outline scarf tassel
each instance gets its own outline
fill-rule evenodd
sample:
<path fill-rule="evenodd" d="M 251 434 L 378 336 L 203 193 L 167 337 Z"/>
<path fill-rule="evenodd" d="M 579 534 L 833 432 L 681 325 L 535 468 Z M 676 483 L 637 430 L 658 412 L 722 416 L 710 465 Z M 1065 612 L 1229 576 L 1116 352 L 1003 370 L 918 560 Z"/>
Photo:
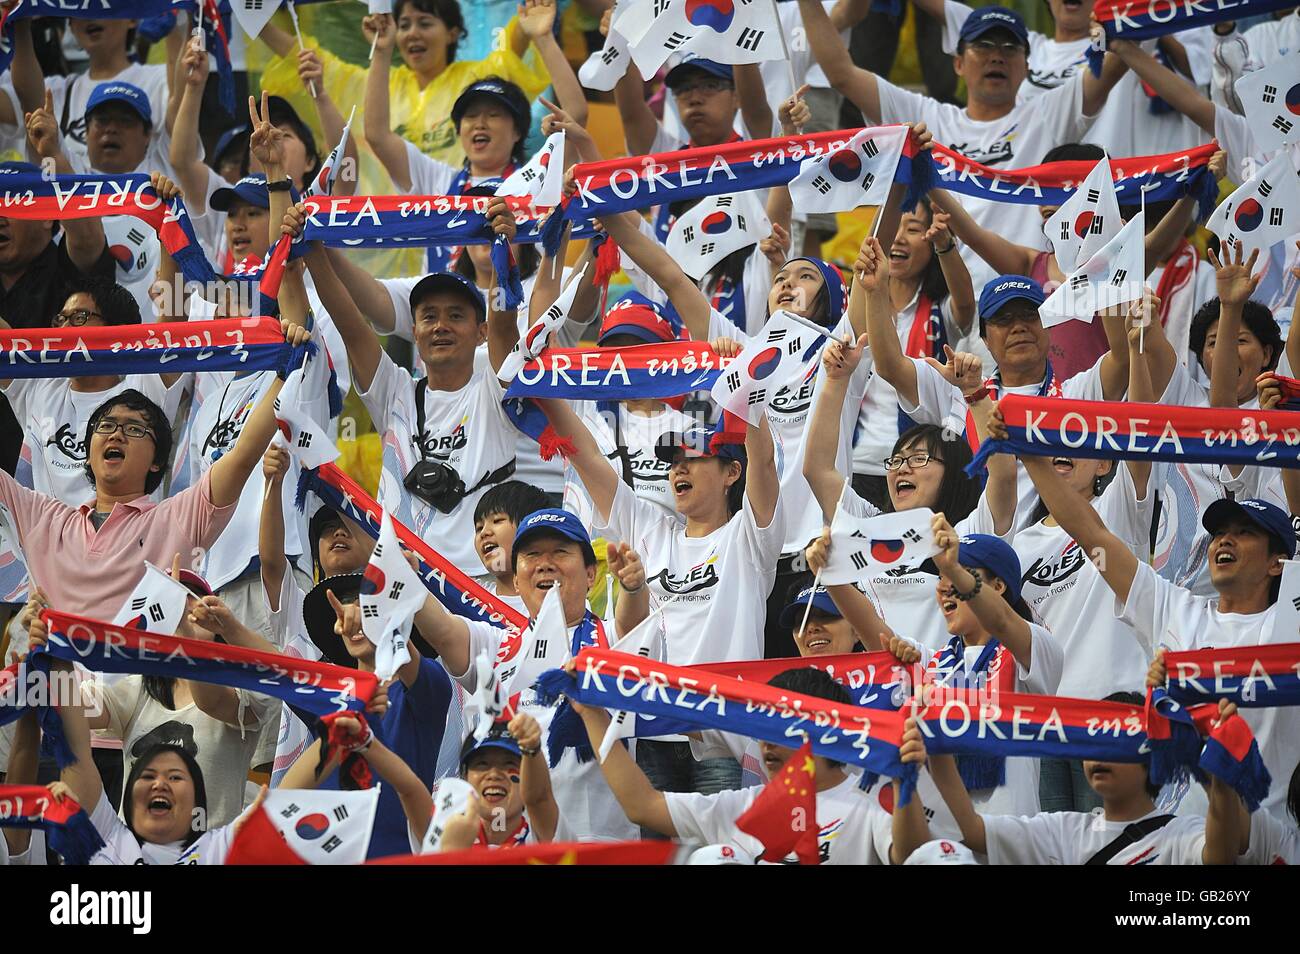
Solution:
<path fill-rule="evenodd" d="M 294 500 L 296 509 L 301 513 L 305 512 L 307 498 L 319 476 L 319 470 L 315 468 L 311 469 L 304 468 L 299 472 Z"/>
<path fill-rule="evenodd" d="M 566 698 L 560 703 L 550 725 L 547 742 L 548 762 L 551 768 L 555 768 L 566 750 L 572 750 L 581 765 L 593 760 L 594 755 L 584 723 Z"/>
<path fill-rule="evenodd" d="M 503 236 L 499 235 L 494 238 L 490 251 L 490 256 L 497 279 L 498 287 L 503 297 L 503 311 L 517 310 L 523 303 L 523 293 L 519 270 L 512 253 L 507 239 Z"/>
<path fill-rule="evenodd" d="M 66 865 L 88 865 L 91 858 L 105 847 L 105 843 L 84 810 L 79 810 L 71 815 L 61 824 L 51 824 L 46 828 L 50 846 L 63 860 Z"/>
<path fill-rule="evenodd" d="M 1088 66 L 1093 76 L 1100 78 L 1105 54 L 1105 49 L 1097 49 L 1090 45 L 1086 52 L 1086 57 Z"/>
<path fill-rule="evenodd" d="M 550 461 L 558 454 L 566 461 L 577 454 L 577 448 L 570 438 L 560 436 L 549 422 L 538 438 L 540 458 L 544 461 Z"/>
<path fill-rule="evenodd" d="M 566 196 L 552 211 L 540 230 L 540 238 L 545 256 L 553 258 L 558 252 L 563 236 L 566 223 L 565 215 L 568 205 L 568 200 Z"/>
<path fill-rule="evenodd" d="M 903 200 L 902 208 L 905 212 L 914 209 L 922 197 L 926 195 L 932 190 L 941 187 L 941 182 L 937 168 L 929 151 L 922 151 L 913 156 L 910 161 L 911 171 L 910 179 Z"/>
<path fill-rule="evenodd" d="M 610 280 L 621 268 L 621 255 L 619 247 L 616 242 L 605 233 L 602 233 L 592 240 L 597 246 L 592 280 L 593 284 L 598 287 L 607 284 Z"/>
<path fill-rule="evenodd" d="M 292 347 L 276 369 L 278 377 L 283 381 L 289 373 L 301 367 L 308 356 L 313 356 L 317 353 L 318 347 L 315 341 L 309 339 L 301 345 Z"/>
<path fill-rule="evenodd" d="M 1244 721 L 1237 717 L 1222 725 L 1216 727 L 1206 741 L 1199 760 L 1199 767 L 1229 785 L 1242 799 L 1250 812 L 1256 811 L 1269 793 L 1272 783 L 1272 778 L 1261 756 L 1257 742 Z"/>
<path fill-rule="evenodd" d="M 1206 166 L 1194 173 L 1199 178 L 1188 192 L 1197 199 L 1197 215 L 1199 221 L 1204 221 L 1213 213 L 1218 203 L 1219 185 L 1214 176 Z"/>
<path fill-rule="evenodd" d="M 964 785 L 968 791 L 981 791 L 1003 786 L 1006 780 L 1006 757 L 993 756 L 957 755 L 958 772 Z"/>

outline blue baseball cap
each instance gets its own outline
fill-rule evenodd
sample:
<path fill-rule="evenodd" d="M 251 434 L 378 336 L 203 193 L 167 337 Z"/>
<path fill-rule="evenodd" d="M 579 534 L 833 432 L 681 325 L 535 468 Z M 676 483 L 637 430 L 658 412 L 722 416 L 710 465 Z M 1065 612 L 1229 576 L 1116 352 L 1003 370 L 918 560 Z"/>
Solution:
<path fill-rule="evenodd" d="M 965 21 L 960 31 L 959 42 L 967 42 L 993 30 L 1000 29 L 1015 36 L 1027 50 L 1029 45 L 1028 32 L 1023 19 L 1019 13 L 1004 6 L 989 6 L 975 9 Z"/>
<path fill-rule="evenodd" d="M 209 201 L 209 206 L 214 210 L 227 213 L 234 201 L 241 201 L 261 209 L 269 209 L 269 196 L 265 176 L 259 173 L 253 173 L 238 180 L 234 186 L 225 186 L 214 191 Z"/>
<path fill-rule="evenodd" d="M 559 508 L 547 508 L 530 513 L 518 526 L 512 549 L 512 570 L 517 560 L 520 546 L 530 536 L 547 533 L 561 536 L 577 542 L 582 546 L 584 557 L 589 565 L 594 565 L 596 561 L 589 534 L 580 519 L 572 512 Z"/>
<path fill-rule="evenodd" d="M 112 81 L 97 85 L 92 91 L 87 101 L 84 115 L 88 118 L 97 107 L 108 102 L 122 102 L 131 107 L 143 120 L 148 125 L 152 125 L 152 112 L 147 94 L 139 87 L 126 82 Z"/>
<path fill-rule="evenodd" d="M 656 443 L 655 452 L 657 460 L 672 465 L 682 456 L 691 459 L 714 457 L 724 460 L 735 460 L 744 463 L 747 459 L 744 443 L 745 421 L 724 411 L 712 426 L 698 426 L 686 431 L 665 433 Z"/>
<path fill-rule="evenodd" d="M 429 295 L 443 291 L 459 293 L 470 299 L 481 321 L 485 321 L 487 315 L 486 304 L 483 294 L 470 279 L 456 272 L 429 273 L 410 290 L 408 301 L 413 314 L 419 302 Z"/>
<path fill-rule="evenodd" d="M 489 749 L 500 749 L 522 759 L 522 754 L 519 746 L 515 739 L 509 735 L 504 724 L 496 723 L 489 731 L 488 735 L 481 741 L 477 740 L 472 732 L 463 743 L 460 759 L 461 770 L 464 771 L 467 763 L 476 753 Z"/>
<path fill-rule="evenodd" d="M 473 100 L 485 98 L 493 100 L 502 105 L 510 112 L 520 130 L 526 132 L 531 124 L 531 113 L 528 98 L 516 84 L 497 78 L 488 78 L 471 84 L 464 89 L 454 102 L 451 113 L 453 124 L 458 130 L 461 121 Z"/>
<path fill-rule="evenodd" d="M 218 139 L 212 154 L 212 161 L 214 165 L 220 162 L 224 153 L 229 149 L 238 137 L 249 135 L 251 131 L 248 124 L 237 124 L 225 130 Z M 245 151 L 248 145 L 245 143 Z"/>
<path fill-rule="evenodd" d="M 960 537 L 958 563 L 967 568 L 983 568 L 1006 584 L 1006 600 L 1013 605 L 1020 600 L 1022 586 L 1021 565 L 1015 550 L 1008 544 L 996 536 L 985 534 L 970 534 Z M 933 560 L 929 559 L 922 564 L 922 568 L 937 575 L 941 575 Z"/>
<path fill-rule="evenodd" d="M 735 84 L 732 66 L 701 57 L 689 55 L 669 70 L 664 79 L 664 83 L 670 90 L 693 70 L 701 71 Z"/>
<path fill-rule="evenodd" d="M 1207 508 L 1202 519 L 1203 528 L 1212 534 L 1218 534 L 1228 523 L 1242 519 L 1249 520 L 1277 539 L 1289 558 L 1295 557 L 1297 542 L 1293 523 L 1286 511 L 1272 503 L 1256 498 L 1239 500 L 1219 499 Z"/>
<path fill-rule="evenodd" d="M 826 587 L 822 585 L 810 585 L 800 590 L 796 598 L 782 610 L 778 621 L 780 626 L 792 629 L 798 625 L 802 619 L 807 606 L 810 602 L 813 608 L 829 616 L 842 617 L 841 613 L 829 595 Z"/>
<path fill-rule="evenodd" d="M 977 308 L 980 324 L 979 330 L 981 337 L 985 337 L 985 322 L 1007 303 L 1016 300 L 1024 300 L 1029 302 L 1036 308 L 1044 303 L 1047 296 L 1042 286 L 1036 281 L 1028 276 L 1008 274 L 999 276 L 987 282 L 981 291 Z"/>

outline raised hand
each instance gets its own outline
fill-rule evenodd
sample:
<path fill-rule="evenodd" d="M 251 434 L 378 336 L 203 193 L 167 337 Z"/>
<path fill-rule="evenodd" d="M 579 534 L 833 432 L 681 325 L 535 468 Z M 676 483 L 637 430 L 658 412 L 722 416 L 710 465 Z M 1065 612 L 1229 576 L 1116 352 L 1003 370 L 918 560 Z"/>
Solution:
<path fill-rule="evenodd" d="M 390 53 L 395 46 L 396 34 L 395 22 L 391 14 L 375 14 L 365 16 L 362 21 L 362 28 L 365 39 L 373 44 L 376 51 Z"/>
<path fill-rule="evenodd" d="M 269 116 L 269 94 L 263 89 L 260 114 L 255 97 L 249 96 L 249 115 L 252 128 L 249 145 L 251 155 L 259 161 L 265 169 L 282 173 L 285 155 L 284 146 L 285 133 L 270 123 Z"/>
<path fill-rule="evenodd" d="M 514 215 L 505 198 L 494 195 L 489 202 L 486 214 L 490 226 L 495 235 L 505 236 L 507 240 L 512 243 L 517 233 L 517 227 Z"/>
<path fill-rule="evenodd" d="M 1254 249 L 1248 259 L 1244 259 L 1243 244 L 1239 240 L 1229 251 L 1228 258 L 1221 260 L 1219 252 L 1209 249 L 1209 258 L 1215 269 L 1216 286 L 1221 305 L 1241 306 L 1252 296 L 1262 277 L 1262 272 L 1252 274 L 1259 255 L 1259 249 Z"/>
<path fill-rule="evenodd" d="M 27 138 L 34 152 L 42 158 L 57 158 L 61 152 L 61 137 L 57 121 L 55 117 L 52 91 L 47 86 L 43 106 L 25 115 Z"/>
<path fill-rule="evenodd" d="M 617 542 L 608 548 L 607 559 L 609 572 L 617 578 L 622 589 L 629 594 L 639 592 L 646 585 L 646 577 L 642 561 L 630 544 Z"/>
<path fill-rule="evenodd" d="M 816 574 L 820 573 L 828 563 L 831 540 L 831 532 L 829 527 L 825 527 L 819 536 L 809 543 L 804 552 L 805 557 L 809 570 Z"/>
<path fill-rule="evenodd" d="M 299 202 L 292 205 L 287 209 L 282 221 L 281 234 L 290 235 L 294 240 L 303 234 L 307 217 L 307 211 L 304 202 Z"/>
<path fill-rule="evenodd" d="M 943 575 L 948 575 L 959 566 L 960 538 L 943 513 L 938 513 L 931 518 L 931 527 L 935 545 L 940 551 L 933 558 L 936 565 Z"/>
<path fill-rule="evenodd" d="M 551 34 L 554 24 L 556 15 L 556 7 L 555 0 L 527 0 L 517 8 L 518 23 L 521 29 L 534 42 L 539 39 Z"/>
<path fill-rule="evenodd" d="M 317 52 L 313 49 L 300 49 L 298 56 L 297 72 L 303 86 L 315 96 L 321 95 L 324 89 L 323 80 L 323 63 Z"/>
<path fill-rule="evenodd" d="M 281 484 L 288 470 L 290 458 L 288 451 L 284 448 L 271 444 L 263 456 L 263 472 L 265 480 L 274 485 Z"/>
<path fill-rule="evenodd" d="M 788 258 L 791 247 L 791 238 L 789 233 L 780 223 L 773 223 L 771 234 L 759 241 L 759 248 L 772 265 L 779 268 L 784 265 Z"/>
<path fill-rule="evenodd" d="M 798 89 L 793 95 L 783 100 L 778 109 L 778 118 L 784 135 L 790 135 L 802 132 L 803 128 L 811 121 L 811 111 L 803 97 L 812 88 L 806 83 Z"/>
<path fill-rule="evenodd" d="M 832 340 L 823 351 L 822 362 L 828 379 L 836 380 L 848 378 L 855 372 L 867 350 L 868 335 L 863 334 L 855 342 L 850 335 L 846 335 L 844 340 Z"/>
<path fill-rule="evenodd" d="M 1148 688 L 1157 688 L 1162 687 L 1166 684 L 1167 676 L 1167 666 L 1165 660 L 1165 649 L 1160 649 L 1150 664 L 1147 675 L 1146 684 Z"/>
<path fill-rule="evenodd" d="M 1281 383 L 1273 372 L 1264 372 L 1257 377 L 1256 382 L 1259 405 L 1262 410 L 1276 410 L 1282 402 L 1282 392 Z"/>
<path fill-rule="evenodd" d="M 536 719 L 530 715 L 520 712 L 508 723 L 508 731 L 525 754 L 534 753 L 541 749 L 542 735 L 542 730 Z"/>
<path fill-rule="evenodd" d="M 944 254 L 951 250 L 955 240 L 950 230 L 949 222 L 950 216 L 947 212 L 934 211 L 932 215 L 932 222 L 924 237 L 927 242 L 931 245 L 936 254 Z"/>
<path fill-rule="evenodd" d="M 185 46 L 181 59 L 186 85 L 197 90 L 202 90 L 205 86 L 209 70 L 209 55 L 205 48 L 202 36 L 192 36 Z"/>
<path fill-rule="evenodd" d="M 862 285 L 863 289 L 869 293 L 876 292 L 885 293 L 888 288 L 888 259 L 878 239 L 868 234 L 861 245 L 858 256 L 854 264 L 854 280 Z"/>
<path fill-rule="evenodd" d="M 164 202 L 169 202 L 175 198 L 182 198 L 183 194 L 179 186 L 160 172 L 155 171 L 150 174 L 150 182 L 153 189 Z"/>

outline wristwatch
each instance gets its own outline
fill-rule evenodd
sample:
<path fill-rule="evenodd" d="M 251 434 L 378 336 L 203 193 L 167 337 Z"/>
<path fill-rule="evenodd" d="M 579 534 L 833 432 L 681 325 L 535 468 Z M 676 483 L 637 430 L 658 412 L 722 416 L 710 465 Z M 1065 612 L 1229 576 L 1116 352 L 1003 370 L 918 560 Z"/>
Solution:
<path fill-rule="evenodd" d="M 267 189 L 268 193 L 281 192 L 290 192 L 292 188 L 292 182 L 290 178 L 286 176 L 283 180 L 279 180 L 267 183 Z"/>

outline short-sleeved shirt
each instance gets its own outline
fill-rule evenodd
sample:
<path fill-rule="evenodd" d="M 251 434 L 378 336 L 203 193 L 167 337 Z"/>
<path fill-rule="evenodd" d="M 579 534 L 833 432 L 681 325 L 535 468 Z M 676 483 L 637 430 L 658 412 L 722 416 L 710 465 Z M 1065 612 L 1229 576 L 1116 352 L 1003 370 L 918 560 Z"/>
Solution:
<path fill-rule="evenodd" d="M 475 372 L 464 386 L 453 392 L 420 387 L 425 402 L 424 433 L 419 437 L 428 460 L 445 464 L 455 470 L 469 493 L 446 515 L 413 494 L 403 493 L 395 516 L 469 576 L 484 572 L 474 547 L 473 512 L 478 501 L 493 484 L 483 484 L 483 480 L 515 460 L 518 433 L 503 409 L 504 390 L 491 370 Z M 384 469 L 399 488 L 409 472 L 422 459 L 417 437 L 416 382 L 385 354 L 381 354 L 370 388 L 359 395 L 384 439 Z"/>
<path fill-rule="evenodd" d="M 1082 865 L 1120 836 L 1129 825 L 1141 821 L 1107 821 L 1101 813 L 1047 812 L 1031 816 L 984 814 L 985 834 L 990 865 Z M 1162 827 L 1120 850 L 1108 863 L 1112 865 L 1201 865 L 1205 839 L 1205 819 L 1198 816 L 1177 816 Z"/>
<path fill-rule="evenodd" d="M 693 419 L 669 407 L 664 407 L 657 414 L 647 415 L 631 411 L 621 402 L 614 403 L 611 409 L 602 402 L 583 402 L 574 409 L 595 439 L 601 453 L 606 457 L 625 483 L 630 479 L 630 484 L 638 498 L 655 504 L 665 513 L 679 519 L 669 479 L 671 465 L 656 456 L 655 449 L 666 434 L 687 432 L 696 424 Z M 575 468 L 566 467 L 565 506 L 582 517 L 589 528 L 599 521 L 589 497 Z"/>
<path fill-rule="evenodd" d="M 1265 811 L 1257 811 L 1250 816 L 1250 834 L 1247 852 L 1238 858 L 1237 864 L 1264 865 L 1300 865 L 1300 831 L 1291 819 L 1280 819 L 1275 815 Z"/>
<path fill-rule="evenodd" d="M 64 154 L 74 164 L 87 161 L 87 138 L 86 105 L 93 90 L 102 83 L 129 83 L 143 90 L 148 98 L 153 119 L 152 132 L 155 137 L 163 134 L 168 102 L 168 66 L 131 63 L 113 77 L 104 79 L 92 79 L 89 74 L 53 75 L 45 77 L 45 86 L 52 94 L 55 117 L 59 124 Z"/>
<path fill-rule="evenodd" d="M 703 537 L 687 537 L 684 525 L 655 505 L 642 500 L 624 483 L 619 481 L 607 521 L 593 531 L 609 540 L 631 543 L 641 557 L 653 604 L 663 615 L 666 637 L 666 663 L 685 666 L 714 661 L 756 659 L 762 656 L 767 596 L 772 586 L 784 536 L 784 512 L 779 498 L 772 520 L 760 527 L 746 495 L 742 507 L 726 524 Z"/>
<path fill-rule="evenodd" d="M 891 818 L 870 795 L 859 788 L 857 776 L 851 775 L 834 787 L 816 794 L 816 820 L 821 864 L 862 865 L 888 865 L 893 838 Z M 766 850 L 759 840 L 737 828 L 735 822 L 753 803 L 763 787 L 753 787 L 707 795 L 695 793 L 663 793 L 678 839 L 704 844 L 733 844 L 757 858 Z M 798 860 L 792 856 L 782 863 L 794 863 Z"/>
<path fill-rule="evenodd" d="M 89 860 L 91 865 L 223 865 L 229 852 L 237 826 L 233 823 L 205 831 L 200 837 L 187 847 L 181 842 L 159 845 L 138 840 L 114 810 L 105 793 L 101 790 L 99 800 L 89 819 L 106 845 Z"/>
<path fill-rule="evenodd" d="M 142 496 L 128 502 L 117 502 L 97 531 L 91 518 L 94 500 L 75 508 L 20 486 L 9 474 L 0 473 L 0 500 L 9 510 L 31 574 L 55 606 L 69 613 L 101 617 L 120 608 L 144 573 L 144 561 L 169 567 L 175 554 L 181 554 L 182 568 L 191 568 L 194 550 L 210 548 L 233 516 L 235 505 L 218 507 L 212 502 L 209 471 L 193 486 L 157 504 Z"/>

